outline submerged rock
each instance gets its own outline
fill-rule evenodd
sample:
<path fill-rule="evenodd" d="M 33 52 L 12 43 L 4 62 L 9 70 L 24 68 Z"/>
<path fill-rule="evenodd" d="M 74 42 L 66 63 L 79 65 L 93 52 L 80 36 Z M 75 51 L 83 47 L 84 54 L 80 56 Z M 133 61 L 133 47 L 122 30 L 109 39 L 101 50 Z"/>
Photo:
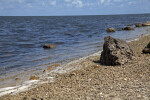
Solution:
<path fill-rule="evenodd" d="M 150 55 L 150 41 L 147 46 L 144 48 L 142 52 L 146 54 L 147 53 L 149 53 Z"/>
<path fill-rule="evenodd" d="M 125 41 L 118 39 L 113 38 L 109 36 L 108 36 L 104 38 L 105 41 L 103 46 L 103 50 L 101 54 L 100 60 L 101 64 L 108 65 L 117 65 L 126 64 L 124 63 L 128 62 L 128 60 L 131 60 L 133 55 L 133 52 L 129 46 Z"/>
<path fill-rule="evenodd" d="M 49 44 L 45 44 L 44 43 L 43 48 L 48 49 L 55 48 L 57 46 L 55 45 Z"/>
<path fill-rule="evenodd" d="M 134 30 L 134 28 L 128 26 L 124 28 L 121 29 L 124 30 Z"/>
<path fill-rule="evenodd" d="M 35 76 L 31 76 L 29 80 L 39 80 L 39 77 Z"/>
<path fill-rule="evenodd" d="M 143 26 L 150 26 L 150 22 L 145 22 L 147 23 L 143 24 Z"/>
<path fill-rule="evenodd" d="M 135 26 L 138 27 L 142 27 L 144 25 L 141 23 L 136 23 Z"/>
<path fill-rule="evenodd" d="M 16 81 L 20 79 L 19 78 L 15 78 Z"/>
<path fill-rule="evenodd" d="M 53 64 L 55 65 L 51 65 L 51 66 L 47 68 L 47 70 L 51 70 L 56 67 L 60 66 L 60 64 Z"/>
<path fill-rule="evenodd" d="M 112 26 L 112 28 L 107 28 L 107 32 L 115 32 L 115 30 Z"/>
<path fill-rule="evenodd" d="M 128 24 L 130 25 L 126 25 L 129 26 L 133 26 L 135 24 Z"/>

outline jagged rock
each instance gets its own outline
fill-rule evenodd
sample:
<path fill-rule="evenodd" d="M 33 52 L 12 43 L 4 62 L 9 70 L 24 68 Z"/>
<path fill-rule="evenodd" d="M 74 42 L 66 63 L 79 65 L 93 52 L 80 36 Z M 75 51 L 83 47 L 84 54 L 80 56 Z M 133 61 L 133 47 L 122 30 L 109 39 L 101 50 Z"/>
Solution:
<path fill-rule="evenodd" d="M 128 26 L 124 28 L 121 29 L 124 30 L 134 30 L 134 28 Z"/>
<path fill-rule="evenodd" d="M 103 47 L 103 52 L 101 54 L 100 60 L 101 64 L 108 65 L 119 65 L 124 64 L 130 60 L 132 59 L 133 53 L 133 52 L 129 46 L 125 41 L 118 39 L 113 38 L 109 36 L 108 36 L 104 38 L 105 41 Z"/>
<path fill-rule="evenodd" d="M 149 53 L 150 55 L 150 41 L 149 44 L 144 48 L 142 52 L 145 53 Z"/>
<path fill-rule="evenodd" d="M 150 26 L 150 22 L 146 22 L 145 24 L 142 24 L 142 26 Z"/>
<path fill-rule="evenodd" d="M 142 27 L 144 25 L 141 23 L 136 23 L 135 26 L 138 27 Z"/>
<path fill-rule="evenodd" d="M 49 44 L 45 44 L 44 43 L 43 48 L 48 49 L 55 48 L 57 46 L 55 45 Z"/>
<path fill-rule="evenodd" d="M 107 32 L 115 32 L 115 30 L 112 26 L 112 28 L 107 28 Z"/>

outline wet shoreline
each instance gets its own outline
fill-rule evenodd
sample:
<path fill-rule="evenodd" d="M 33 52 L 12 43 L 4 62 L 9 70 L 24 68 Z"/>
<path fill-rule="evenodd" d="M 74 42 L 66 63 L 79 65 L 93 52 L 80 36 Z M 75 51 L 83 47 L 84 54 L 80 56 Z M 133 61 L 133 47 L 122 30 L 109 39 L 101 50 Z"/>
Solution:
<path fill-rule="evenodd" d="M 105 73 L 103 72 L 109 73 L 109 70 L 118 70 L 121 74 L 121 69 L 123 69 L 127 67 L 127 71 L 129 71 L 130 72 L 126 72 L 124 69 L 125 73 L 127 73 L 132 75 L 135 77 L 129 77 L 131 76 L 126 77 L 123 75 L 122 77 L 118 76 L 117 77 L 123 78 L 124 81 L 128 80 L 129 83 L 135 78 L 136 81 L 136 77 L 133 75 L 138 75 L 138 73 L 134 73 L 134 71 L 139 69 L 140 68 L 142 68 L 142 63 L 146 66 L 148 67 L 143 69 L 144 70 L 146 71 L 146 74 L 142 74 L 145 71 L 140 72 L 146 80 L 147 83 L 142 83 L 145 84 L 150 84 L 149 77 L 145 76 L 146 75 L 149 73 L 148 68 L 149 65 L 148 60 L 150 56 L 141 54 L 141 51 L 149 41 L 150 35 L 148 34 L 144 35 L 142 35 L 137 39 L 136 39 L 133 41 L 129 42 L 129 44 L 133 50 L 135 54 L 135 59 L 126 64 L 122 66 L 118 66 L 114 67 L 113 66 L 109 68 L 109 66 L 105 66 L 99 65 L 100 64 L 95 62 L 99 60 L 100 52 L 96 54 L 92 55 L 88 57 L 82 58 L 79 60 L 68 63 L 68 66 L 61 67 L 61 65 L 53 70 L 49 71 L 51 72 L 51 75 L 48 71 L 47 76 L 43 75 L 44 76 L 41 76 L 46 78 L 46 81 L 44 79 L 43 82 L 46 82 L 45 84 L 41 85 L 34 89 L 32 89 L 27 92 L 21 93 L 14 96 L 9 95 L 8 98 L 14 99 L 17 97 L 22 98 L 27 96 L 24 95 L 28 95 L 29 97 L 34 96 L 38 96 L 44 98 L 44 93 L 47 91 L 42 89 L 50 88 L 48 89 L 51 89 L 53 85 L 54 87 L 52 88 L 58 87 L 59 91 L 61 91 L 64 89 L 59 87 L 59 86 L 63 86 L 63 84 L 69 84 L 64 86 L 64 87 L 68 87 L 66 86 L 73 84 L 78 86 L 79 84 L 75 82 L 76 83 L 71 83 L 74 82 L 75 80 L 79 80 L 77 81 L 82 82 L 82 77 L 84 81 L 82 85 L 84 85 L 85 84 L 88 77 L 91 77 L 92 74 L 93 75 L 97 75 L 94 73 L 99 73 L 100 76 L 104 74 L 105 75 Z M 33 91 L 38 92 L 36 91 L 37 89 L 38 87 L 38 90 L 42 90 L 42 94 L 40 94 L 38 93 L 35 95 L 31 92 Z M 57 90 L 58 89 L 54 89 L 52 93 L 55 91 L 57 93 L 61 96 Z M 77 90 L 72 88 L 70 87 L 71 90 L 77 92 Z M 149 88 L 150 88 L 150 87 L 144 86 L 148 88 L 145 88 L 149 90 L 146 91 L 150 91 Z M 90 80 L 92 80 L 99 81 L 95 78 L 94 78 Z M 116 74 L 117 76 L 117 72 L 113 72 L 115 76 Z M 52 98 L 52 95 L 49 94 L 50 96 L 49 98 L 53 99 Z M 108 74 L 107 76 L 114 78 Z M 66 83 L 68 80 L 72 82 Z M 94 83 L 88 83 L 92 86 L 93 88 L 92 84 Z M 133 72 L 131 72 L 128 70 L 133 70 Z M 118 94 L 119 97 L 121 98 L 120 95 L 122 94 Z M 67 93 L 63 95 L 66 95 L 69 92 L 65 92 Z M 53 95 L 54 97 L 58 97 L 55 95 Z M 144 94 L 145 98 L 147 98 L 147 94 L 146 97 Z M 7 99 L 7 97 L 5 97 L 3 98 Z M 92 76 L 92 77 L 96 77 L 97 76 Z M 102 77 L 106 77 L 106 79 L 108 78 L 105 76 Z M 120 82 L 123 82 L 121 79 Z M 101 85 L 104 85 L 102 82 Z M 65 98 L 67 96 L 64 96 L 64 97 Z M 105 80 L 106 82 L 108 81 L 106 80 Z M 50 82 L 50 83 L 46 83 L 48 82 Z M 40 84 L 39 82 L 38 86 Z M 128 85 L 128 83 L 125 84 Z M 141 99 L 143 97 L 142 95 Z M 61 81 L 62 83 L 59 82 Z M 95 83 L 98 84 L 100 83 Z M 109 83 L 108 86 L 110 85 Z M 70 96 L 72 95 L 67 95 Z M 140 63 L 139 61 L 140 59 Z M 99 72 L 100 70 L 100 74 Z M 126 75 L 128 74 L 124 74 Z M 70 79 L 71 77 L 71 81 Z M 118 84 L 117 82 L 116 84 Z M 96 91 L 98 91 L 97 89 Z M 138 67 L 139 65 L 139 68 Z M 96 70 L 98 71 L 95 71 Z M 129 78 L 131 79 L 128 79 Z M 139 81 L 139 78 L 138 79 Z"/>

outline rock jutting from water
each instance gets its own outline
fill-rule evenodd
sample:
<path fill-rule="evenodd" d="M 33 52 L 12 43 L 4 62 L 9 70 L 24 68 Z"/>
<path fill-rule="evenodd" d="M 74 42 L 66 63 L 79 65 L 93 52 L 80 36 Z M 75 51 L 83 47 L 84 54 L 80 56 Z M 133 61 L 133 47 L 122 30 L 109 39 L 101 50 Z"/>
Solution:
<path fill-rule="evenodd" d="M 49 49 L 57 47 L 55 46 L 57 45 L 48 44 L 44 44 L 43 47 L 45 49 Z"/>
<path fill-rule="evenodd" d="M 116 65 L 120 65 L 124 64 L 130 60 L 131 60 L 133 56 L 133 52 L 132 50 L 126 42 L 122 40 L 113 38 L 109 36 L 108 36 L 104 38 L 104 42 L 105 40 L 103 47 L 103 51 L 102 51 L 100 59 L 100 63 L 104 65 L 112 65 L 112 66 Z"/>
<path fill-rule="evenodd" d="M 149 53 L 150 55 L 150 41 L 147 46 L 144 48 L 142 52 L 146 54 L 147 53 Z"/>
<path fill-rule="evenodd" d="M 135 26 L 138 27 L 142 27 L 144 25 L 141 23 L 136 23 Z"/>
<path fill-rule="evenodd" d="M 134 30 L 134 28 L 128 26 L 123 28 L 121 29 L 123 30 Z"/>
<path fill-rule="evenodd" d="M 144 24 L 142 25 L 145 26 L 150 26 L 150 22 L 149 21 Z"/>
<path fill-rule="evenodd" d="M 107 28 L 107 30 L 105 31 L 110 32 L 115 32 L 115 30 L 112 26 L 112 28 Z"/>

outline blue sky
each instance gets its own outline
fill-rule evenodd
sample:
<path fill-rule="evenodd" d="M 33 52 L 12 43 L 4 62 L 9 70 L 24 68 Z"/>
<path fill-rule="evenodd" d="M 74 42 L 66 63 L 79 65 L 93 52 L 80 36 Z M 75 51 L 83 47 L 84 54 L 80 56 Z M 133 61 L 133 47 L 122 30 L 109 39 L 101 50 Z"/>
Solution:
<path fill-rule="evenodd" d="M 0 0 L 0 16 L 48 16 L 67 15 L 102 15 L 119 14 L 126 14 L 145 13 L 150 13 L 150 0 Z"/>

